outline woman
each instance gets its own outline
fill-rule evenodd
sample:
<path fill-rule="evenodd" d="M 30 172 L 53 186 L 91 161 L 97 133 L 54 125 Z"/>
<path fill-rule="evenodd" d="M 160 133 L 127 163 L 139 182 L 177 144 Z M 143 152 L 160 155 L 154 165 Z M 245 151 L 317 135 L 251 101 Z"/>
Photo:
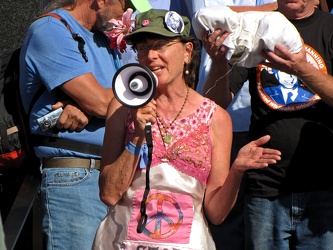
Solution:
<path fill-rule="evenodd" d="M 131 110 L 123 106 L 115 99 L 111 101 L 108 112 L 100 179 L 100 196 L 102 201 L 110 207 L 109 213 L 98 229 L 94 244 L 95 249 L 215 249 L 215 245 L 210 234 L 205 217 L 215 224 L 221 223 L 232 207 L 236 199 L 239 185 L 244 171 L 250 168 L 262 168 L 280 159 L 280 151 L 257 147 L 269 141 L 268 135 L 243 147 L 229 172 L 232 131 L 231 120 L 227 112 L 212 101 L 203 97 L 192 89 L 195 83 L 198 59 L 193 38 L 189 38 L 190 24 L 188 19 L 175 13 L 152 9 L 136 16 L 135 30 L 124 39 L 137 51 L 139 63 L 148 67 L 156 76 L 158 80 L 157 90 L 153 100 L 143 107 Z M 147 147 L 145 143 L 145 129 L 147 121 L 152 123 L 153 152 L 149 180 L 146 184 L 146 166 L 142 163 Z"/>

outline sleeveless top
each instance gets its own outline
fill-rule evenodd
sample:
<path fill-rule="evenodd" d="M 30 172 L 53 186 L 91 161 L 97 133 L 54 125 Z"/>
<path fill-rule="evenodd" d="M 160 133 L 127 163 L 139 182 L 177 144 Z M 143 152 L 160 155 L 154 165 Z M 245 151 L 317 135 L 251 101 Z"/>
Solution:
<path fill-rule="evenodd" d="M 214 250 L 215 246 L 203 211 L 203 202 L 207 181 L 211 168 L 212 143 L 209 130 L 213 115 L 217 105 L 206 97 L 193 114 L 176 120 L 168 130 L 169 134 L 173 134 L 173 142 L 164 146 L 158 123 L 152 124 L 153 150 L 152 161 L 150 171 L 150 189 L 146 203 L 147 222 L 142 233 L 137 233 L 138 220 L 140 216 L 140 206 L 146 185 L 146 169 L 138 167 L 132 182 L 130 186 L 116 206 L 111 207 L 107 215 L 98 228 L 94 243 L 93 249 L 171 249 L 186 249 L 197 250 L 207 249 Z M 134 131 L 133 122 L 129 122 L 128 135 Z M 170 120 L 162 119 L 165 124 L 170 124 Z"/>

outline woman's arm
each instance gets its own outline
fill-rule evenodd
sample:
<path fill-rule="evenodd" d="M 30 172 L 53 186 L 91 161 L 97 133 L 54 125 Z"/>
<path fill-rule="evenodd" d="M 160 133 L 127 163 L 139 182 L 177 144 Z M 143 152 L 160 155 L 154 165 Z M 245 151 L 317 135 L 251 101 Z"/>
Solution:
<path fill-rule="evenodd" d="M 101 164 L 101 171 L 99 179 L 100 195 L 101 200 L 107 205 L 112 206 L 118 202 L 129 187 L 139 164 L 140 157 L 141 156 L 128 151 L 125 144 L 126 131 L 126 127 L 128 116 L 128 109 L 123 106 L 113 97 L 108 109 L 106 123 Z M 153 100 L 144 107 L 131 110 L 131 116 L 135 124 L 135 130 L 131 137 L 130 142 L 138 147 L 142 147 L 145 141 L 145 134 L 144 130 L 147 122 L 155 122 L 155 114 L 153 111 L 155 109 L 155 101 Z"/>
<path fill-rule="evenodd" d="M 213 224 L 221 224 L 231 210 L 236 201 L 239 188 L 244 172 L 249 169 L 255 169 L 267 167 L 269 163 L 272 164 L 281 159 L 280 155 L 281 155 L 280 151 L 272 149 L 259 147 L 266 143 L 270 138 L 268 135 L 260 138 L 247 144 L 240 150 L 236 159 L 230 169 L 230 157 L 232 138 L 232 129 L 231 120 L 227 112 L 221 108 L 218 108 L 215 112 L 211 126 L 211 135 L 213 144 L 212 161 L 212 169 L 208 180 L 204 204 L 204 210 L 207 217 Z"/>

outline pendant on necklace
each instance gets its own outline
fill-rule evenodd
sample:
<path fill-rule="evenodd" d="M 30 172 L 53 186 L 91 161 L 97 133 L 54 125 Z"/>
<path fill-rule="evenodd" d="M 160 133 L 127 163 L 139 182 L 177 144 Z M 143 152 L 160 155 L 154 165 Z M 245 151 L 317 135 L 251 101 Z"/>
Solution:
<path fill-rule="evenodd" d="M 161 162 L 162 161 L 163 162 L 167 162 L 170 161 L 166 158 L 162 158 Z"/>
<path fill-rule="evenodd" d="M 164 143 L 168 144 L 172 142 L 173 138 L 172 140 L 172 135 L 167 134 L 163 136 L 163 139 Z"/>

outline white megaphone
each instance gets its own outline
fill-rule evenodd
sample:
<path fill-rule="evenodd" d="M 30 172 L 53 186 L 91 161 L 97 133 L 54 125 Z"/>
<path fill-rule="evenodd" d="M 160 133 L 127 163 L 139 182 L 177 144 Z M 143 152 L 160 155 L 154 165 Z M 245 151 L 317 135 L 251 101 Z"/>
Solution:
<path fill-rule="evenodd" d="M 143 106 L 150 102 L 154 96 L 158 82 L 158 80 L 154 73 L 147 67 L 143 65 L 134 63 L 130 63 L 125 65 L 118 70 L 115 75 L 113 79 L 112 86 L 115 97 L 120 103 L 127 107 L 132 108 L 138 108 Z"/>

